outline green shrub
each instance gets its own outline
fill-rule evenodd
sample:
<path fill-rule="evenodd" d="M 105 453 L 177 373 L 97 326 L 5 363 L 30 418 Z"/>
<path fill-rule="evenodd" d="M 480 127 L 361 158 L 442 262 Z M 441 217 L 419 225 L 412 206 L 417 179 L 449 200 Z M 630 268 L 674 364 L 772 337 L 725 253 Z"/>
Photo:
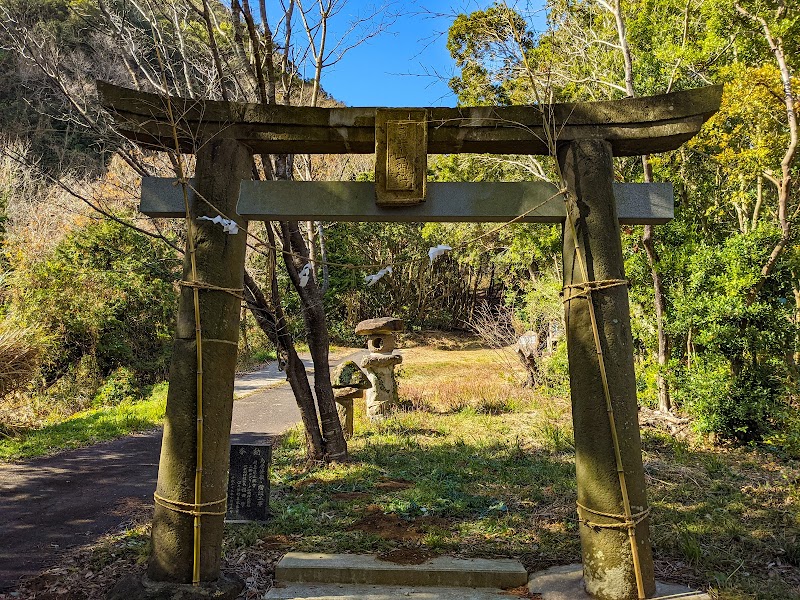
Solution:
<path fill-rule="evenodd" d="M 557 396 L 565 395 L 569 394 L 569 367 L 566 340 L 562 339 L 557 343 L 553 352 L 549 355 L 542 358 L 541 363 L 541 370 L 540 374 L 542 383 L 541 388 L 544 392 Z"/>
<path fill-rule="evenodd" d="M 28 328 L 19 328 L 3 320 L 0 324 L 0 398 L 10 394 L 23 387 L 29 383 L 38 367 L 41 353 L 40 337 L 35 330 Z"/>
<path fill-rule="evenodd" d="M 695 427 L 700 432 L 717 434 L 723 437 L 747 442 L 760 440 L 783 422 L 786 410 L 784 400 L 784 386 L 778 365 L 747 365 L 739 375 L 732 374 L 728 359 L 718 355 L 703 355 L 689 369 L 685 369 L 677 379 L 673 397 L 695 418 Z"/>
<path fill-rule="evenodd" d="M 355 334 L 355 329 L 354 325 L 342 320 L 329 320 L 328 325 L 329 333 L 331 342 L 338 345 L 352 347 L 361 347 L 365 345 L 365 340 L 364 336 Z"/>
<path fill-rule="evenodd" d="M 648 353 L 644 359 L 637 361 L 635 365 L 636 375 L 637 398 L 640 405 L 652 408 L 656 408 L 658 404 L 657 381 L 657 377 L 659 370 L 659 366 L 656 360 Z"/>
<path fill-rule="evenodd" d="M 134 372 L 128 368 L 124 367 L 120 367 L 113 372 L 103 383 L 93 397 L 93 407 L 116 406 L 125 401 L 132 401 L 141 394 Z"/>
<path fill-rule="evenodd" d="M 11 278 L 9 312 L 16 320 L 44 331 L 49 339 L 43 352 L 42 381 L 47 387 L 71 371 L 87 357 L 91 357 L 98 377 L 102 380 L 121 368 L 129 369 L 143 383 L 156 381 L 166 376 L 170 352 L 177 295 L 173 283 L 177 278 L 178 263 L 168 246 L 114 221 L 99 221 L 74 229 L 47 255 L 31 260 L 16 255 Z"/>

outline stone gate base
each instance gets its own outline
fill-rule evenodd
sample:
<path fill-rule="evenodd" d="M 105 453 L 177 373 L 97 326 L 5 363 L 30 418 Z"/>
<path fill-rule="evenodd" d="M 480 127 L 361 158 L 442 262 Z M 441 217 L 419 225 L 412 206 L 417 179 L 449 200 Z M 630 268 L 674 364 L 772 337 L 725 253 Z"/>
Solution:
<path fill-rule="evenodd" d="M 531 574 L 528 589 L 533 594 L 538 594 L 542 600 L 592 600 L 592 597 L 585 592 L 583 584 L 583 567 L 579 564 L 554 567 L 548 570 Z M 662 599 L 679 600 L 710 600 L 710 595 L 695 591 L 685 586 L 656 582 L 656 593 L 652 600 Z"/>

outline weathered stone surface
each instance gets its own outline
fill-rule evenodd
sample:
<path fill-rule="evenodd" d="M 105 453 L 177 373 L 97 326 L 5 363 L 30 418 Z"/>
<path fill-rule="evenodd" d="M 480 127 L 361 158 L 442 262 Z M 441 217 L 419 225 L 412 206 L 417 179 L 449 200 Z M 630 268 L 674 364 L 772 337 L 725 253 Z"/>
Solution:
<path fill-rule="evenodd" d="M 355 390 L 355 392 L 345 396 L 337 396 L 335 393 L 335 399 L 337 403 L 337 411 L 345 439 L 351 439 L 354 433 L 354 399 L 358 396 L 360 397 L 363 391 L 356 388 L 344 388 Z"/>
<path fill-rule="evenodd" d="M 346 361 L 339 366 L 332 375 L 334 391 L 334 398 L 337 404 L 337 410 L 340 422 L 342 426 L 345 439 L 351 439 L 354 433 L 354 398 L 363 396 L 365 390 L 372 386 L 366 373 L 359 368 L 354 361 Z"/>
<path fill-rule="evenodd" d="M 265 521 L 269 520 L 270 468 L 272 453 L 272 446 L 268 443 L 258 444 L 232 444 L 228 477 L 228 496 L 226 522 L 241 523 L 255 521 Z"/>
<path fill-rule="evenodd" d="M 379 354 L 370 354 L 363 358 L 362 361 L 361 366 L 366 369 L 372 369 L 384 367 L 391 367 L 403 363 L 403 357 L 398 354 L 385 355 Z M 374 383 L 372 387 L 374 388 Z"/>
<path fill-rule="evenodd" d="M 487 587 L 510 588 L 526 585 L 528 579 L 527 572 L 520 562 L 510 559 L 466 559 L 443 556 L 430 559 L 418 565 L 399 564 L 380 560 L 373 555 L 308 553 L 290 552 L 283 557 L 276 566 L 276 578 L 280 583 L 299 582 L 342 583 L 390 585 Z"/>
<path fill-rule="evenodd" d="M 390 414 L 399 401 L 396 378 L 394 367 L 402 363 L 403 357 L 399 355 L 370 354 L 362 360 L 362 366 L 365 370 L 372 386 L 366 392 L 366 409 L 368 418 L 373 421 L 381 420 L 385 415 Z"/>
<path fill-rule="evenodd" d="M 359 322 L 354 330 L 357 335 L 366 335 L 385 334 L 402 331 L 404 327 L 404 322 L 400 319 L 389 317 L 380 317 L 382 318 L 369 319 Z"/>
<path fill-rule="evenodd" d="M 375 205 L 375 184 L 367 182 L 313 181 L 242 181 L 237 212 L 248 220 L 315 220 L 357 222 L 506 222 L 512 219 L 528 223 L 558 223 L 564 221 L 566 214 L 563 197 L 555 185 L 544 182 L 433 182 L 427 184 L 426 202 L 399 211 Z M 666 183 L 615 183 L 613 187 L 620 224 L 663 224 L 674 218 L 674 197 L 672 184 Z M 173 178 L 147 177 L 142 180 L 141 212 L 154 218 L 183 217 L 183 197 Z"/>
<path fill-rule="evenodd" d="M 239 298 L 223 291 L 199 290 L 201 331 L 206 341 L 203 345 L 203 462 L 202 503 L 223 500 L 226 495 L 234 379 L 241 308 Z M 183 286 L 180 297 L 157 485 L 157 493 L 163 498 L 184 503 L 194 503 L 197 426 L 197 355 L 195 314 L 192 288 Z M 214 286 L 237 289 L 242 287 L 246 244 L 245 221 L 238 224 L 244 230 L 236 235 L 227 235 L 219 225 L 195 219 L 210 212 L 205 202 L 191 205 L 192 227 L 189 233 L 195 241 L 198 279 Z M 193 579 L 194 516 L 156 504 L 153 518 L 152 543 L 148 575 L 151 580 L 190 584 Z M 199 193 L 228 215 L 234 215 L 240 180 L 251 177 L 252 161 L 249 150 L 232 140 L 219 140 L 205 145 L 197 157 L 197 186 Z M 201 518 L 200 581 L 215 581 L 219 578 L 223 520 L 223 515 L 206 515 Z M 189 251 L 185 253 L 183 280 L 192 280 Z"/>
<path fill-rule="evenodd" d="M 583 569 L 580 564 L 554 567 L 544 571 L 532 573 L 528 587 L 529 591 L 542 600 L 589 600 L 593 599 L 585 590 L 583 578 Z M 656 582 L 655 594 L 650 600 L 710 600 L 710 596 L 706 593 L 693 591 L 686 586 Z"/>
<path fill-rule="evenodd" d="M 217 580 L 197 586 L 189 584 L 182 584 L 162 582 L 155 582 L 142 575 L 128 575 L 115 584 L 106 596 L 107 600 L 234 600 L 244 588 L 244 582 L 238 577 L 234 575 L 221 574 Z"/>
<path fill-rule="evenodd" d="M 420 204 L 425 199 L 427 164 L 427 136 L 428 132 L 427 113 L 426 109 L 377 109 L 375 117 L 375 188 L 377 205 L 392 207 Z"/>
<path fill-rule="evenodd" d="M 611 148 L 605 141 L 576 141 L 560 148 L 558 159 L 568 192 L 571 196 L 570 209 L 575 228 L 565 224 L 563 253 L 565 294 L 565 315 L 576 456 L 577 501 L 589 510 L 614 515 L 624 514 L 623 495 L 607 406 L 600 359 L 603 361 L 619 445 L 619 453 L 632 514 L 642 513 L 648 507 L 641 451 L 628 295 L 618 223 L 612 189 L 613 170 Z M 627 529 L 618 527 L 625 518 L 611 518 L 582 509 L 578 512 L 583 520 L 612 527 L 593 527 L 582 521 L 579 527 L 586 588 L 597 600 L 636 600 L 638 596 L 634 565 L 636 561 Z M 635 528 L 635 543 L 646 595 L 653 594 L 655 587 L 649 532 L 649 518 L 645 516 Z M 594 319 L 587 299 L 578 286 L 588 281 L 620 282 L 592 293 Z M 602 351 L 600 356 L 595 341 L 594 322 Z"/>
<path fill-rule="evenodd" d="M 338 366 L 333 372 L 331 376 L 332 380 L 332 386 L 334 389 L 341 388 L 348 388 L 367 389 L 371 385 L 365 374 L 354 361 L 345 361 Z"/>
<path fill-rule="evenodd" d="M 338 402 L 340 399 L 344 399 L 351 398 L 361 396 L 363 393 L 363 389 L 356 387 L 347 387 L 343 388 L 334 388 L 334 397 Z M 367 383 L 369 383 L 367 379 Z"/>
<path fill-rule="evenodd" d="M 372 335 L 368 336 L 367 342 L 367 346 L 371 353 L 382 354 L 391 354 L 396 347 L 396 341 L 393 333 L 384 333 L 382 334 Z"/>
<path fill-rule="evenodd" d="M 433 155 L 460 152 L 510 154 L 551 154 L 548 140 L 552 130 L 557 130 L 559 143 L 583 139 L 604 139 L 609 141 L 616 156 L 630 156 L 674 150 L 695 135 L 705 121 L 720 108 L 722 85 L 655 96 L 610 101 L 556 104 L 545 106 L 495 106 L 428 109 L 428 152 Z M 256 153 L 349 153 L 371 154 L 375 149 L 376 108 L 330 108 L 250 104 L 190 99 L 173 97 L 168 104 L 162 96 L 97 82 L 102 107 L 110 111 L 123 134 L 143 146 L 158 149 L 174 147 L 175 141 L 167 104 L 180 118 L 178 133 L 182 150 L 191 153 L 212 137 L 238 139 Z"/>
<path fill-rule="evenodd" d="M 307 583 L 303 584 L 293 583 L 284 587 L 271 587 L 264 600 L 428 600 L 514 600 L 507 590 L 495 588 L 438 587 L 412 586 L 389 586 L 342 584 Z"/>

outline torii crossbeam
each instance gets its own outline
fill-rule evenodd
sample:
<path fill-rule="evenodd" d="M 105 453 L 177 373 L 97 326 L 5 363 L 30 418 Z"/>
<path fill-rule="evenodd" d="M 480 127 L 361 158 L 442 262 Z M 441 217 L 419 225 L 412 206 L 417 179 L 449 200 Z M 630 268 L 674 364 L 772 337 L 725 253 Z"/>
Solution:
<path fill-rule="evenodd" d="M 526 221 L 563 222 L 565 309 L 575 441 L 579 516 L 585 587 L 590 594 L 601 600 L 630 600 L 652 596 L 655 590 L 646 493 L 639 432 L 629 307 L 618 223 L 660 224 L 672 218 L 672 192 L 669 184 L 638 185 L 613 183 L 612 157 L 672 151 L 695 135 L 720 104 L 722 87 L 710 87 L 658 96 L 602 102 L 505 107 L 399 109 L 291 107 L 168 98 L 98 83 L 102 103 L 125 135 L 145 148 L 197 153 L 197 168 L 189 204 L 193 239 L 205 242 L 197 247 L 198 278 L 213 287 L 204 291 L 201 309 L 203 328 L 212 342 L 204 383 L 204 409 L 215 415 L 203 424 L 205 440 L 214 439 L 214 451 L 205 464 L 203 496 L 217 500 L 225 485 L 240 301 L 219 289 L 241 287 L 244 264 L 244 235 L 225 240 L 220 229 L 195 217 L 226 213 L 246 228 L 246 220 L 505 221 L 524 215 Z M 194 472 L 195 379 L 194 326 L 191 295 L 185 289 L 181 296 L 158 486 L 159 494 L 190 506 Z M 429 184 L 424 180 L 428 153 L 555 154 L 561 171 L 563 188 L 529 182 L 487 184 Z M 376 154 L 376 183 L 249 181 L 251 153 L 371 153 Z M 185 513 L 157 504 L 153 530 L 168 531 L 169 542 L 153 548 L 148 576 L 161 581 L 192 581 L 186 566 L 191 560 L 192 521 Z M 184 216 L 186 207 L 172 180 L 145 179 L 142 192 L 142 212 L 157 217 Z M 205 515 L 201 573 L 204 582 L 219 578 L 222 515 Z M 211 252 L 215 239 L 222 252 Z"/>

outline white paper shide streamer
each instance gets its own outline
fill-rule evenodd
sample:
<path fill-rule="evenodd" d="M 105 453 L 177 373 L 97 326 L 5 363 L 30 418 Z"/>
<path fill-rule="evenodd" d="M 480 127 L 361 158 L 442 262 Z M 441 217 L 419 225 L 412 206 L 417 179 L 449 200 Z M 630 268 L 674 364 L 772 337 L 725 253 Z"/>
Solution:
<path fill-rule="evenodd" d="M 388 266 L 373 274 L 365 276 L 365 282 L 367 286 L 371 286 L 378 282 L 384 275 L 392 273 L 392 266 Z"/>
<path fill-rule="evenodd" d="M 428 253 L 431 266 L 437 257 L 444 254 L 444 253 L 452 250 L 452 246 L 441 244 L 430 248 Z"/>
<path fill-rule="evenodd" d="M 235 221 L 221 217 L 218 215 L 212 218 L 207 216 L 202 216 L 198 217 L 198 220 L 205 220 L 210 221 L 215 224 L 219 224 L 222 225 L 224 232 L 231 235 L 236 235 L 239 230 L 238 225 Z"/>
<path fill-rule="evenodd" d="M 299 273 L 300 287 L 306 287 L 311 275 L 312 265 L 309 261 L 302 269 Z"/>

